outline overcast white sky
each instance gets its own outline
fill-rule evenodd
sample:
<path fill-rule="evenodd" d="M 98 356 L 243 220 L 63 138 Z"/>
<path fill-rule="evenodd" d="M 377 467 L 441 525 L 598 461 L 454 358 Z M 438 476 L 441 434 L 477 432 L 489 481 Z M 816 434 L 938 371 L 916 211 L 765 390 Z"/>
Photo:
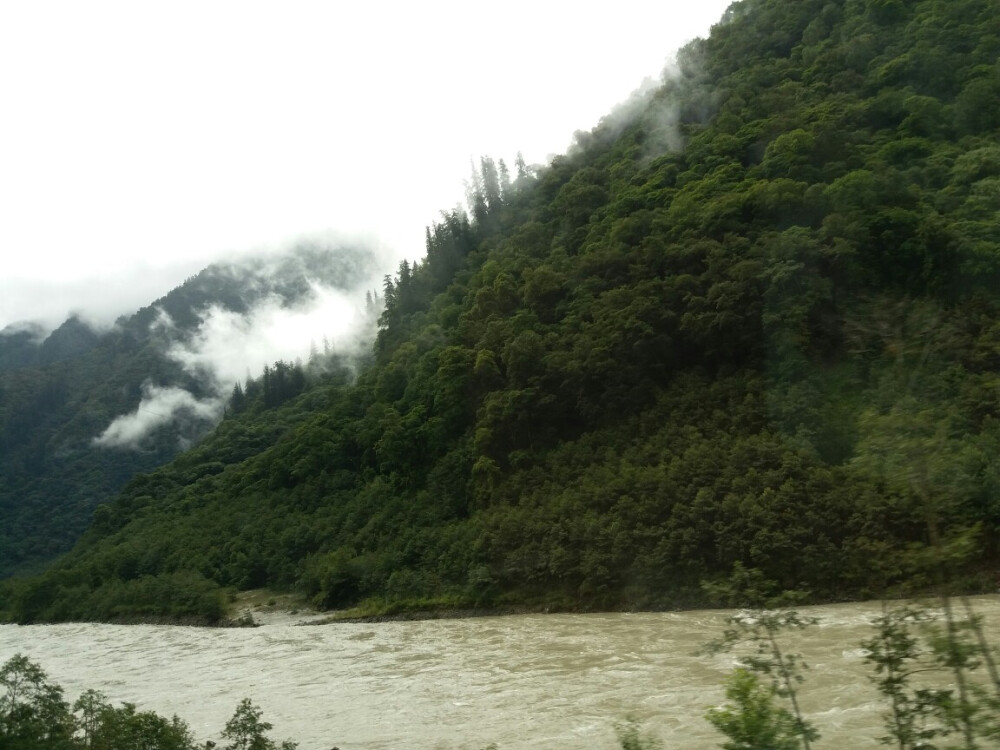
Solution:
<path fill-rule="evenodd" d="M 380 243 L 393 261 L 422 256 L 424 227 L 461 199 L 471 160 L 485 154 L 511 162 L 520 149 L 528 162 L 542 163 L 571 144 L 573 131 L 590 128 L 650 76 L 656 78 L 677 48 L 718 21 L 730 0 L 622 0 L 603 4 L 541 0 L 386 2 L 134 2 L 36 0 L 0 3 L 0 328 L 17 320 L 40 319 L 53 325 L 77 309 L 102 322 L 148 303 L 219 257 L 329 231 L 363 235 Z"/>

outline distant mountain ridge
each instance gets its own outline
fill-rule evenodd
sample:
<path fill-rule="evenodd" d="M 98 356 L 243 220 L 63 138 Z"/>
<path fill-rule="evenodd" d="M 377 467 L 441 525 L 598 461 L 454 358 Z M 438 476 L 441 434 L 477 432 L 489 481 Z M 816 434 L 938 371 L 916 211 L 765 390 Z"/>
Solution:
<path fill-rule="evenodd" d="M 315 285 L 356 293 L 378 271 L 374 257 L 363 249 L 303 243 L 285 253 L 249 256 L 237 261 L 211 265 L 155 302 L 131 315 L 121 317 L 110 329 L 99 332 L 74 315 L 45 337 L 37 327 L 19 326 L 0 331 L 0 576 L 44 562 L 67 550 L 87 525 L 94 506 L 111 498 L 132 475 L 155 468 L 176 455 L 182 443 L 197 439 L 215 424 L 213 419 L 193 418 L 161 426 L 141 450 L 125 451 L 95 447 L 92 442 L 117 416 L 133 411 L 143 396 L 144 384 L 182 389 L 200 399 L 209 396 L 215 386 L 189 371 L 170 356 L 170 347 L 189 340 L 199 329 L 205 311 L 213 308 L 244 316 L 263 302 L 290 308 L 307 300 Z M 157 321 L 170 321 L 167 329 Z"/>
<path fill-rule="evenodd" d="M 9 327 L 0 332 L 0 371 L 17 369 L 22 367 L 41 366 L 81 356 L 98 343 L 100 335 L 75 315 L 70 317 L 54 330 L 46 334 L 41 326 L 29 324 Z"/>

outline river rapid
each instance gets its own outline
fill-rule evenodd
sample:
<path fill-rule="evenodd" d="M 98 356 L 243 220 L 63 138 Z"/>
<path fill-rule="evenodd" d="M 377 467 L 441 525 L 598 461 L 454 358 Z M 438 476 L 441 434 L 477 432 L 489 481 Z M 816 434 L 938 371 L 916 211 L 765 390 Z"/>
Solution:
<path fill-rule="evenodd" d="M 207 629 L 171 626 L 74 624 L 39 626 L 0 626 L 0 663 L 20 652 L 39 663 L 72 701 L 87 687 L 103 691 L 113 702 L 128 701 L 166 716 L 176 714 L 188 722 L 198 740 L 219 740 L 220 731 L 242 697 L 250 697 L 274 726 L 272 738 L 298 741 L 301 750 L 418 748 L 476 750 L 494 742 L 501 750 L 617 748 L 614 726 L 630 715 L 669 749 L 718 747 L 722 737 L 703 719 L 706 708 L 723 702 L 723 682 L 735 663 L 735 655 L 698 656 L 694 652 L 707 640 L 720 635 L 729 611 L 656 613 L 506 616 L 451 620 L 302 626 L 291 615 L 272 617 L 255 629 Z M 880 613 L 877 602 L 803 608 L 802 612 L 820 618 L 819 626 L 783 639 L 789 650 L 801 652 L 810 667 L 800 695 L 803 708 L 823 736 L 817 747 L 877 748 L 883 707 L 868 680 L 860 642 L 871 635 L 870 621 Z M 1000 640 L 1000 595 L 973 598 L 994 643 Z"/>

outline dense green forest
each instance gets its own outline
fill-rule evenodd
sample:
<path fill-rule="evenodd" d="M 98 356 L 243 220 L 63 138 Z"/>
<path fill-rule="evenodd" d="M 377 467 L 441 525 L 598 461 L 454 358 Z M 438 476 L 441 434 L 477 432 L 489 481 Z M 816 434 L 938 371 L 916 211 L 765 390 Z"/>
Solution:
<path fill-rule="evenodd" d="M 98 331 L 75 316 L 47 335 L 36 326 L 13 327 L 0 331 L 0 578 L 39 567 L 70 548 L 89 525 L 95 507 L 117 494 L 131 477 L 161 466 L 214 427 L 216 416 L 187 408 L 151 428 L 143 439 L 126 448 L 101 446 L 93 441 L 118 417 L 135 412 L 151 388 L 187 393 L 193 406 L 210 403 L 233 387 L 233 383 L 218 383 L 216 373 L 191 368 L 171 352 L 198 338 L 206 311 L 211 308 L 246 317 L 264 301 L 292 308 L 306 301 L 315 283 L 350 291 L 370 275 L 374 259 L 362 248 L 339 248 L 303 242 L 279 257 L 249 255 L 238 262 L 214 264 L 136 314 L 119 319 L 110 329 Z"/>
<path fill-rule="evenodd" d="M 725 576 L 738 564 L 820 600 L 879 595 L 944 583 L 967 590 L 995 586 L 1000 498 L 998 399 L 1000 324 L 1000 15 L 988 0 L 745 0 L 733 4 L 708 38 L 687 45 L 663 86 L 622 106 L 542 169 L 484 159 L 469 185 L 468 211 L 454 209 L 428 228 L 425 257 L 386 279 L 373 363 L 355 378 L 346 370 L 284 401 L 246 388 L 216 431 L 166 466 L 132 480 L 115 500 L 96 508 L 91 526 L 71 552 L 38 577 L 6 582 L 1 605 L 17 621 L 157 616 L 219 619 L 227 587 L 297 589 L 326 609 L 362 604 L 374 611 L 427 607 L 660 608 L 705 602 L 701 581 Z"/>

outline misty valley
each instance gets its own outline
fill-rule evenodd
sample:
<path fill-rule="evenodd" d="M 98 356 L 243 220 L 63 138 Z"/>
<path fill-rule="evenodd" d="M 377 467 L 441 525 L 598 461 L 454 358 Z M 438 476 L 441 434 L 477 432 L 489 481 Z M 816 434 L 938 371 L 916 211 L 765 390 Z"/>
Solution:
<path fill-rule="evenodd" d="M 656 87 L 644 87 L 544 165 L 479 157 L 466 183 L 466 204 L 439 212 L 423 243 L 386 273 L 377 248 L 362 241 L 314 240 L 209 266 L 163 297 L 101 329 L 74 315 L 50 332 L 30 321 L 0 330 L 0 747 L 113 747 L 146 722 L 164 732 L 155 748 L 242 747 L 274 717 L 275 735 L 313 747 L 506 747 L 673 746 L 807 750 L 845 741 L 904 749 L 1000 747 L 1000 684 L 996 648 L 1000 557 L 1000 15 L 988 0 L 740 0 L 705 37 L 687 44 Z M 257 590 L 330 621 L 309 627 L 247 615 L 240 602 Z M 74 714 L 71 700 L 91 687 L 97 696 Z"/>
<path fill-rule="evenodd" d="M 43 338 L 30 327 L 6 330 L 0 338 L 0 377 L 3 383 L 3 485 L 0 491 L 0 576 L 32 570 L 70 548 L 90 522 L 90 514 L 136 475 L 164 464 L 206 436 L 225 416 L 262 390 L 270 407 L 300 394 L 309 382 L 350 378 L 365 361 L 378 318 L 371 286 L 379 283 L 376 257 L 366 248 L 303 242 L 280 255 L 248 255 L 237 261 L 210 266 L 161 299 L 103 331 L 95 330 L 75 316 Z M 274 353 L 290 352 L 289 360 L 274 359 Z"/>

